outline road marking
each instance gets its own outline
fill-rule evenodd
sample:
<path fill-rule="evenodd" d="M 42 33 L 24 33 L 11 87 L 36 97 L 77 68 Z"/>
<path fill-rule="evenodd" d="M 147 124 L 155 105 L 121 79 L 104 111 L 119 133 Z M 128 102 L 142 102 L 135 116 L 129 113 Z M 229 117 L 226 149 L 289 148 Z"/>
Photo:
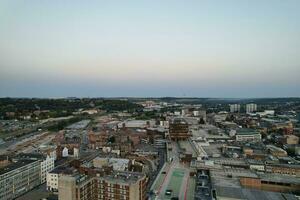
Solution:
<path fill-rule="evenodd" d="M 187 200 L 187 192 L 189 184 L 189 181 L 190 177 L 188 173 L 188 178 L 187 179 L 185 191 L 184 200 Z"/>

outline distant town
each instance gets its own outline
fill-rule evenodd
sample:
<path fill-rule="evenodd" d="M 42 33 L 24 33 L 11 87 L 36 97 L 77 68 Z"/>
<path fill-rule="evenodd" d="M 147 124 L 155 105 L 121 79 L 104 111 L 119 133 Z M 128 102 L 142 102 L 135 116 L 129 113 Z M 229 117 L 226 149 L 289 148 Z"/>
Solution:
<path fill-rule="evenodd" d="M 72 97 L 55 99 L 31 98 L 0 98 L 0 200 L 103 200 L 143 200 L 148 199 L 153 200 L 176 199 L 187 200 L 252 199 L 259 200 L 263 199 L 294 200 L 299 199 L 300 193 L 300 98 L 236 99 L 201 98 L 81 98 Z"/>

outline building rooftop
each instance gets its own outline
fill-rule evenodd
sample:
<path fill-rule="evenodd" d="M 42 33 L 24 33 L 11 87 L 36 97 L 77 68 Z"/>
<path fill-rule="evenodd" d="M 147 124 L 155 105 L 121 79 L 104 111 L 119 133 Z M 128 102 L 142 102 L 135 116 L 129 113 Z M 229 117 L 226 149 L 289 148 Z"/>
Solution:
<path fill-rule="evenodd" d="M 235 199 L 241 199 L 256 200 L 260 199 L 269 200 L 294 200 L 298 199 L 295 196 L 295 195 L 283 193 L 272 192 L 259 190 L 242 188 L 226 187 L 216 187 L 216 192 L 217 196 L 226 197 L 226 198 Z"/>
<path fill-rule="evenodd" d="M 240 182 L 240 177 L 247 177 L 258 178 L 257 174 L 248 170 L 241 169 L 237 169 L 223 168 L 225 169 L 211 170 L 210 171 L 211 181 L 213 185 L 213 186 L 226 187 L 241 187 Z"/>
<path fill-rule="evenodd" d="M 108 181 L 122 184 L 130 184 L 135 183 L 140 179 L 144 178 L 146 176 L 142 173 L 134 172 L 125 172 L 115 171 L 111 174 L 100 178 L 102 178 Z"/>
<path fill-rule="evenodd" d="M 151 152 L 158 152 L 158 149 L 149 144 L 138 144 L 136 147 L 136 151 L 140 151 Z"/>
<path fill-rule="evenodd" d="M 287 183 L 300 185 L 300 178 L 298 177 L 286 175 L 276 174 L 276 175 L 269 173 L 271 174 L 265 173 L 264 174 L 260 174 L 259 176 L 262 180 L 267 181 L 274 182 Z"/>
<path fill-rule="evenodd" d="M 48 173 L 61 174 L 73 174 L 76 170 L 77 169 L 70 167 L 61 166 L 57 167 Z"/>
<path fill-rule="evenodd" d="M 250 135 L 259 134 L 259 132 L 258 131 L 254 129 L 242 128 L 243 129 L 238 129 L 236 133 L 236 135 Z"/>
<path fill-rule="evenodd" d="M 21 153 L 19 154 L 15 157 L 12 159 L 18 160 L 22 160 L 20 159 L 25 160 L 23 159 L 30 160 L 41 160 L 46 158 L 46 156 L 42 154 L 38 153 Z"/>
<path fill-rule="evenodd" d="M 264 165 L 264 162 L 261 160 L 251 159 L 247 159 L 247 163 L 249 164 L 256 165 Z"/>
<path fill-rule="evenodd" d="M 2 175 L 11 171 L 19 168 L 32 163 L 35 162 L 37 162 L 37 160 L 18 160 L 20 161 L 13 162 L 10 164 L 2 168 L 0 168 L 0 175 Z"/>
<path fill-rule="evenodd" d="M 95 176 L 91 177 L 86 175 L 78 174 L 71 177 L 76 180 L 77 184 L 83 184 L 88 180 L 91 178 L 96 178 L 98 179 L 107 181 L 111 183 L 124 184 L 126 184 L 127 185 L 136 183 L 139 180 L 145 178 L 145 176 L 143 173 L 135 172 L 127 172 L 117 171 L 113 171 L 112 174 L 101 176 Z M 67 179 L 71 179 L 70 177 Z M 69 176 L 64 176 L 67 177 Z"/>

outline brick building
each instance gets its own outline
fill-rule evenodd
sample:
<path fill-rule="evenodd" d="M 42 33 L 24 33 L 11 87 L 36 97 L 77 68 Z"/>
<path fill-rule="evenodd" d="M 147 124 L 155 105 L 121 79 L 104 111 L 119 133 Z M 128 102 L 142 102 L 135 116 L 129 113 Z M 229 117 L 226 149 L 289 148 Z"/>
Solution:
<path fill-rule="evenodd" d="M 191 135 L 189 132 L 189 126 L 187 122 L 184 119 L 176 118 L 170 122 L 169 129 L 169 135 L 171 139 L 176 141 L 180 140 L 184 140 L 188 139 Z"/>
<path fill-rule="evenodd" d="M 143 200 L 146 199 L 146 187 L 147 179 L 145 175 L 141 173 L 125 172 L 114 172 L 110 175 L 98 176 L 77 175 L 71 176 L 61 176 L 59 179 L 59 194 L 58 196 L 60 200 L 67 200 L 71 199 L 76 200 L 96 200 L 109 199 L 113 200 L 116 199 L 120 199 L 124 200 L 129 199 Z"/>

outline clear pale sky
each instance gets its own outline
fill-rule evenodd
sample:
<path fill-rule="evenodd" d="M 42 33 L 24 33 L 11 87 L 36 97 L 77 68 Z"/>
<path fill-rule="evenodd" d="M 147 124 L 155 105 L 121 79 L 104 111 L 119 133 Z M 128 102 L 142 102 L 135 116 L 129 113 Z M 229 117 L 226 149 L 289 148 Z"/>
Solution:
<path fill-rule="evenodd" d="M 181 1 L 171 0 L 101 1 L 23 0 L 0 0 L 0 97 L 60 97 L 75 96 L 80 97 L 155 96 L 164 96 L 223 97 L 277 97 L 300 96 L 300 0 L 209 0 Z"/>

